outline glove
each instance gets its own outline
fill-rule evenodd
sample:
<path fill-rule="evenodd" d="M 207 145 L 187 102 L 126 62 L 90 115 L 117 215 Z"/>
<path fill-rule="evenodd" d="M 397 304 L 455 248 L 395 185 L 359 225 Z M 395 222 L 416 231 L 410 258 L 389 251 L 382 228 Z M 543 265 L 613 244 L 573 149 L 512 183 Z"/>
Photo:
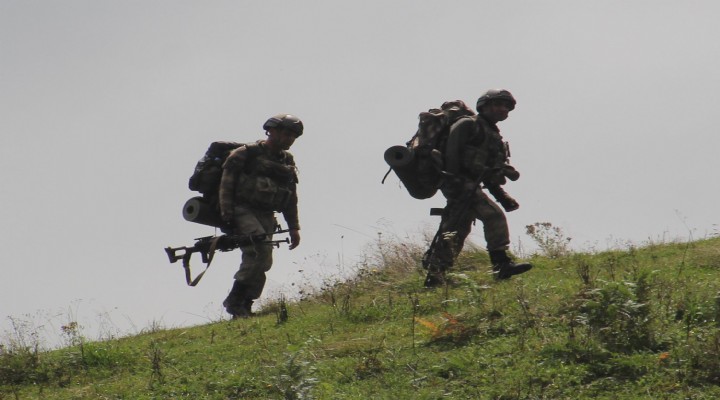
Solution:
<path fill-rule="evenodd" d="M 506 212 L 510 212 L 516 210 L 520 207 L 518 202 L 514 199 L 508 195 L 505 195 L 507 196 L 499 200 L 500 203 Z"/>
<path fill-rule="evenodd" d="M 499 168 L 493 168 L 488 175 L 483 181 L 485 185 L 489 187 L 494 186 L 501 186 L 507 183 L 507 181 L 504 174 L 504 170 Z"/>
<path fill-rule="evenodd" d="M 510 212 L 519 209 L 519 203 L 508 194 L 504 190 L 501 186 L 488 186 L 486 183 L 486 188 L 501 205 L 506 212 Z"/>
<path fill-rule="evenodd" d="M 520 173 L 513 167 L 507 164 L 503 170 L 503 175 L 512 181 L 516 181 L 520 178 Z"/>

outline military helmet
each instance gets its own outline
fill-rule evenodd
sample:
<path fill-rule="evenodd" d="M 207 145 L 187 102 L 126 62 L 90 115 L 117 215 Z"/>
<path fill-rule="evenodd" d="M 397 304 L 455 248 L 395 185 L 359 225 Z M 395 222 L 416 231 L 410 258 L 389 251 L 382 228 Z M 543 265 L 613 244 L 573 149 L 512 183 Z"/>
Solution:
<path fill-rule="evenodd" d="M 302 121 L 297 117 L 293 115 L 289 114 L 279 114 L 269 118 L 264 124 L 262 128 L 266 131 L 272 128 L 286 129 L 291 131 L 295 133 L 298 137 L 302 135 L 304 129 Z"/>
<path fill-rule="evenodd" d="M 515 109 L 516 101 L 512 94 L 508 90 L 502 89 L 490 89 L 481 96 L 478 100 L 476 106 L 476 111 L 480 112 L 481 107 L 489 101 L 496 99 L 502 99 L 507 100 L 511 103 L 510 110 Z"/>

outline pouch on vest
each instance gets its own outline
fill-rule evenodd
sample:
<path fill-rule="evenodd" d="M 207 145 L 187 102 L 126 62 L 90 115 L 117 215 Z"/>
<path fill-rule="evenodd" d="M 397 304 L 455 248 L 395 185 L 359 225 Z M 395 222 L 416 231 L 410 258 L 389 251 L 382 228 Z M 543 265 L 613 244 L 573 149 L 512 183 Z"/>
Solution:
<path fill-rule="evenodd" d="M 236 191 L 237 195 L 242 202 L 246 203 L 252 207 L 263 210 L 282 211 L 287 205 L 292 194 L 290 189 L 277 183 L 276 181 L 266 176 L 248 175 L 241 174 Z"/>

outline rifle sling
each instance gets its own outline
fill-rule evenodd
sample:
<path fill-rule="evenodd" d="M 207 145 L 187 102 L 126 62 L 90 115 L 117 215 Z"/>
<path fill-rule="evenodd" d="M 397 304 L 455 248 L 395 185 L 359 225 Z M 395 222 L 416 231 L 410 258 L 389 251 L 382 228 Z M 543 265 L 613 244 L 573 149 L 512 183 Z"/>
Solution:
<path fill-rule="evenodd" d="M 196 286 L 209 268 L 213 259 L 214 254 L 216 250 L 218 242 L 220 238 L 219 236 L 213 239 L 209 248 L 207 256 L 207 263 L 205 269 L 194 278 L 196 279 L 192 279 L 191 275 L 190 264 L 191 253 L 186 253 L 183 257 L 183 267 L 185 271 L 185 276 L 187 285 L 192 287 Z"/>

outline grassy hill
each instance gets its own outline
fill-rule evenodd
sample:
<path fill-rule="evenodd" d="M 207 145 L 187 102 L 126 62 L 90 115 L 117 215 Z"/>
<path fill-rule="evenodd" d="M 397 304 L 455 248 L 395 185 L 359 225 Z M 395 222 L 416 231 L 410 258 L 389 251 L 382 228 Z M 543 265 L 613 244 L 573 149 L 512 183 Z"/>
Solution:
<path fill-rule="evenodd" d="M 357 276 L 344 282 L 330 282 L 296 302 L 277 301 L 265 307 L 259 317 L 170 330 L 153 329 L 135 337 L 96 342 L 86 341 L 73 323 L 63 327 L 73 346 L 45 352 L 29 338 L 17 338 L 0 350 L 0 399 L 579 399 L 720 399 L 720 238 L 685 243 L 653 244 L 616 251 L 579 253 L 567 251 L 561 239 L 547 230 L 534 232 L 543 253 L 530 257 L 536 268 L 507 282 L 495 282 L 490 274 L 486 252 L 469 249 L 462 254 L 451 285 L 435 290 L 423 290 L 419 260 L 423 249 L 411 243 L 385 242 L 358 269 Z"/>

